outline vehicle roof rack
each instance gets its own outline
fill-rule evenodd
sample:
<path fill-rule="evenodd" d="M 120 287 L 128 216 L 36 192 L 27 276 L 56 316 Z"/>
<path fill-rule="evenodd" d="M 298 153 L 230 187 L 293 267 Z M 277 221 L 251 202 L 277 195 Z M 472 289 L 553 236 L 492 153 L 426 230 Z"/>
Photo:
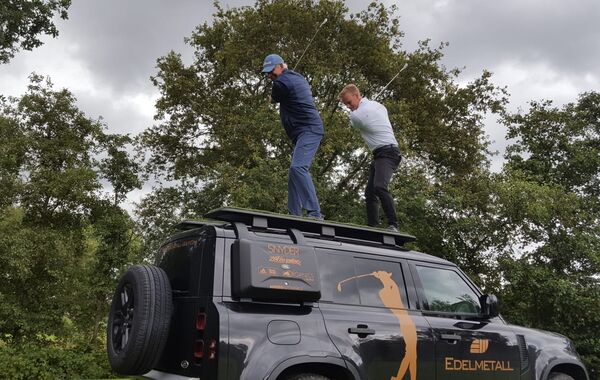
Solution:
<path fill-rule="evenodd" d="M 208 225 L 218 226 L 223 225 L 223 223 L 215 222 L 214 220 L 210 221 L 204 220 L 184 220 L 179 223 L 173 226 L 178 230 L 185 231 L 202 227 Z"/>
<path fill-rule="evenodd" d="M 405 233 L 364 226 L 301 217 L 274 213 L 256 210 L 228 207 L 222 207 L 209 212 L 204 216 L 208 218 L 233 223 L 240 223 L 257 228 L 294 229 L 305 232 L 318 234 L 325 237 L 334 238 L 338 237 L 363 240 L 381 243 L 385 245 L 396 245 L 401 246 L 405 243 L 417 240 L 414 236 Z"/>

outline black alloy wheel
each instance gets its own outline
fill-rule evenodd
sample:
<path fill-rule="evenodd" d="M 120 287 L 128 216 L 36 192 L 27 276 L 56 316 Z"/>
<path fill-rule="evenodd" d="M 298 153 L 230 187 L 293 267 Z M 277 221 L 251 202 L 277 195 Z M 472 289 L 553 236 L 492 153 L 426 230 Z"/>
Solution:
<path fill-rule="evenodd" d="M 114 309 L 112 322 L 112 332 L 113 336 L 112 341 L 113 349 L 118 353 L 122 351 L 126 346 L 130 339 L 132 326 L 134 319 L 134 296 L 131 284 L 127 283 L 122 289 L 120 295 L 120 307 Z"/>

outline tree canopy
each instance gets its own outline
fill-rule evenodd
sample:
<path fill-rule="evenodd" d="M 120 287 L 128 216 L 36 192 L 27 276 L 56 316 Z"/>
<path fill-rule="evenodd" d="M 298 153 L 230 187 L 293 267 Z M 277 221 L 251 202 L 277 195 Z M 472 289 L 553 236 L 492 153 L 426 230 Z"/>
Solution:
<path fill-rule="evenodd" d="M 45 34 L 54 37 L 58 36 L 58 31 L 52 19 L 56 15 L 63 19 L 67 19 L 67 12 L 72 0 L 3 0 L 0 4 L 0 63 L 7 63 L 14 57 L 15 53 L 22 49 L 27 50 L 31 50 L 44 44 L 39 38 L 40 34 Z"/>
<path fill-rule="evenodd" d="M 0 106 L 0 279 L 0 360 L 2 373 L 9 378 L 70 378 L 83 376 L 98 377 L 108 374 L 108 366 L 104 360 L 85 368 L 77 364 L 87 355 L 89 361 L 96 361 L 97 348 L 102 341 L 104 320 L 108 310 L 108 297 L 114 287 L 119 271 L 131 263 L 140 259 L 141 243 L 135 234 L 133 221 L 119 205 L 125 194 L 140 185 L 135 164 L 128 157 L 126 150 L 127 136 L 107 134 L 101 121 L 90 119 L 76 107 L 73 95 L 67 90 L 54 90 L 52 82 L 33 74 L 27 93 L 18 98 L 3 99 Z M 113 193 L 108 195 L 103 189 L 103 182 L 112 185 Z M 40 362 L 34 371 L 27 368 L 27 361 Z M 53 361 L 64 361 L 63 366 L 52 366 Z"/>
<path fill-rule="evenodd" d="M 504 119 L 509 129 L 508 137 L 517 140 L 506 151 L 507 162 L 499 186 L 500 215 L 512 236 L 506 247 L 507 254 L 500 260 L 506 285 L 503 296 L 505 315 L 518 323 L 561 332 L 575 340 L 580 354 L 585 358 L 593 374 L 598 374 L 600 366 L 600 335 L 591 327 L 600 325 L 599 303 L 600 295 L 600 199 L 598 189 L 600 178 L 600 93 L 582 93 L 576 103 L 569 103 L 560 108 L 554 107 L 550 101 L 533 101 L 527 113 L 510 115 Z"/>
<path fill-rule="evenodd" d="M 488 190 L 478 181 L 488 176 L 488 142 L 483 131 L 483 116 L 488 112 L 501 112 L 506 101 L 504 90 L 491 84 L 488 71 L 464 87 L 456 83 L 459 70 L 446 70 L 441 64 L 443 45 L 434 48 L 425 40 L 413 53 L 402 50 L 400 24 L 394 9 L 375 2 L 359 14 L 350 14 L 343 1 L 258 1 L 255 6 L 224 10 L 218 6 L 213 22 L 199 26 L 187 41 L 196 52 L 194 61 L 188 65 L 174 52 L 158 60 L 158 72 L 152 79 L 162 95 L 157 102 L 156 125 L 140 135 L 140 146 L 150 154 L 146 169 L 160 180 L 170 181 L 176 185 L 156 190 L 142 205 L 141 216 L 158 204 L 169 205 L 168 217 L 197 216 L 214 207 L 232 205 L 284 212 L 285 208 L 287 170 L 292 149 L 280 125 L 277 110 L 267 103 L 271 84 L 259 73 L 262 60 L 268 53 L 277 52 L 293 67 L 323 20 L 327 19 L 296 69 L 311 82 L 316 103 L 324 122 L 326 133 L 311 169 L 323 212 L 329 220 L 364 222 L 362 194 L 366 181 L 366 170 L 369 153 L 360 138 L 349 126 L 347 114 L 340 108 L 337 95 L 346 83 L 356 83 L 368 97 L 379 92 L 406 62 L 409 66 L 383 93 L 381 99 L 388 108 L 405 160 L 392 186 L 396 192 L 401 220 L 408 230 L 420 236 L 429 236 L 418 247 L 474 265 L 473 270 L 484 269 L 463 248 L 478 250 L 487 244 L 472 232 L 460 239 L 451 238 L 449 231 L 477 228 Z M 460 194 L 462 199 L 448 200 Z"/>

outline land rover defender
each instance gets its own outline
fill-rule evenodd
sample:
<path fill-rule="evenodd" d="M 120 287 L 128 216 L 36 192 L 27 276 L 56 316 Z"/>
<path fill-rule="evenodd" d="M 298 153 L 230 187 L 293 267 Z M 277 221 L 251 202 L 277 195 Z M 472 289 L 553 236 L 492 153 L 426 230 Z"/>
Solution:
<path fill-rule="evenodd" d="M 556 334 L 507 324 L 498 314 L 496 297 L 483 293 L 455 264 L 434 256 L 409 250 L 403 246 L 415 238 L 407 234 L 353 225 L 233 208 L 220 208 L 205 215 L 213 221 L 184 221 L 179 226 L 180 232 L 171 237 L 160 249 L 157 265 L 135 265 L 122 276 L 112 300 L 107 329 L 107 348 L 109 361 L 115 372 L 126 375 L 142 375 L 155 379 L 339 380 L 474 379 L 588 380 L 588 375 L 569 338 Z"/>

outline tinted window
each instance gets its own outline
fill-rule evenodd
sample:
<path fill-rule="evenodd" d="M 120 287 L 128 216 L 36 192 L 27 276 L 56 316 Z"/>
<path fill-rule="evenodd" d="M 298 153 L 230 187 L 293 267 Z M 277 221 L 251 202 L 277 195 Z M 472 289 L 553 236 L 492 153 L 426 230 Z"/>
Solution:
<path fill-rule="evenodd" d="M 159 250 L 162 257 L 160 267 L 167 273 L 170 280 L 172 289 L 180 291 L 190 291 L 190 277 L 192 266 L 192 259 L 193 253 L 199 242 L 197 238 L 182 240 L 176 240 L 166 244 Z"/>
<path fill-rule="evenodd" d="M 356 258 L 355 263 L 356 281 L 358 285 L 361 302 L 362 305 L 404 309 L 408 307 L 406 289 L 400 264 L 396 262 Z"/>
<path fill-rule="evenodd" d="M 345 281 L 355 276 L 352 253 L 340 254 L 332 254 L 317 250 L 317 258 L 321 283 L 321 300 L 346 304 L 359 304 L 360 302 L 356 281 Z"/>
<path fill-rule="evenodd" d="M 429 310 L 436 311 L 459 313 L 480 313 L 480 308 L 477 295 L 459 275 L 457 272 L 447 269 L 422 266 L 417 265 L 416 267 L 420 280 L 422 284 Z"/>
<path fill-rule="evenodd" d="M 317 249 L 317 256 L 321 286 L 321 300 L 338 303 L 393 308 L 408 308 L 407 295 L 400 263 L 372 259 L 354 258 L 352 252 L 325 252 Z"/>

